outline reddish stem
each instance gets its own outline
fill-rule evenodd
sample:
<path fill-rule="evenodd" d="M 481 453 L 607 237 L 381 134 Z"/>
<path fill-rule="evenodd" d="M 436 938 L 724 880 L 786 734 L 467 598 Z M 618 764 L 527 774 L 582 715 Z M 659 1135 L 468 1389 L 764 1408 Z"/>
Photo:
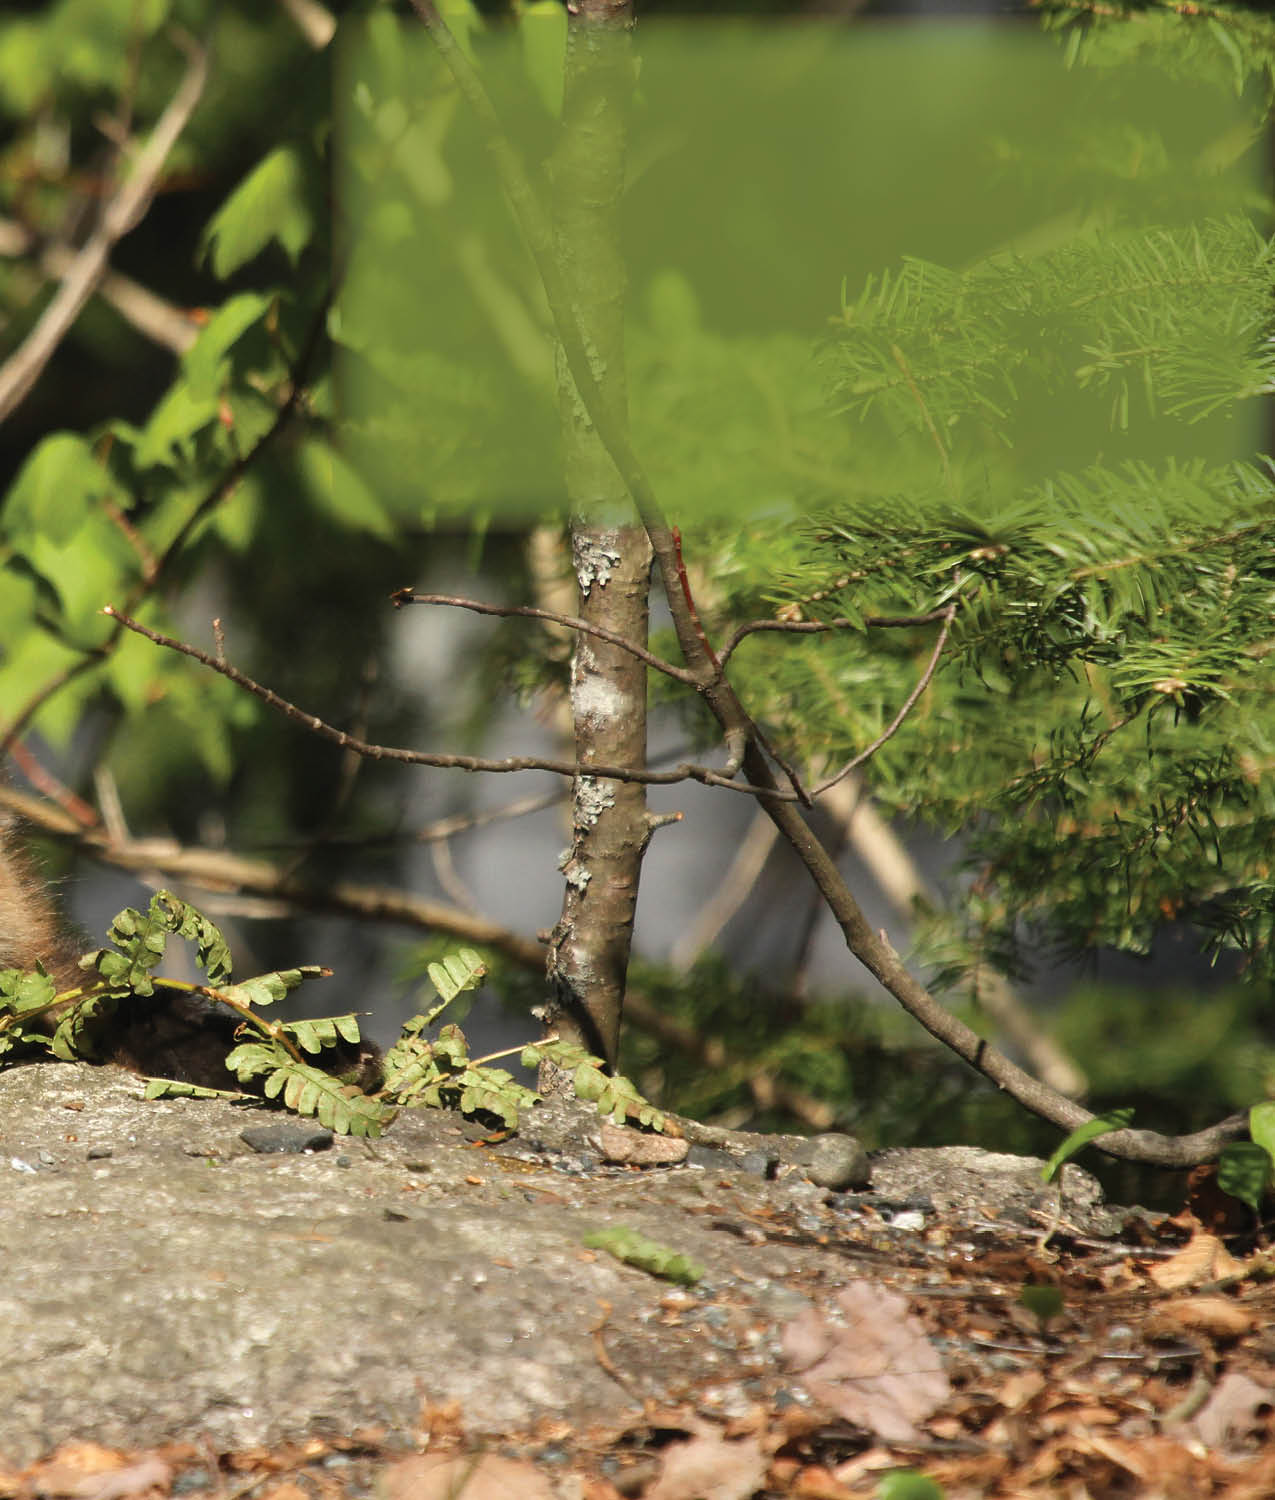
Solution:
<path fill-rule="evenodd" d="M 701 623 L 693 597 L 687 573 L 684 563 L 680 529 L 673 525 L 671 532 L 676 558 L 677 571 L 688 612 L 702 646 L 715 668 L 720 671 L 720 662 L 708 639 Z"/>

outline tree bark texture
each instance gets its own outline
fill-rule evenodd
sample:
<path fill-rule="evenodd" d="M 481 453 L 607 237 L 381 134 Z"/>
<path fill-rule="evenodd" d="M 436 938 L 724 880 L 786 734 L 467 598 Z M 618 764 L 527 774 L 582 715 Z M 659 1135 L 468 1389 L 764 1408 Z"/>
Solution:
<path fill-rule="evenodd" d="M 633 86 L 629 9 L 603 0 L 585 0 L 570 16 L 561 140 L 552 165 L 558 259 L 583 332 L 594 379 L 614 421 L 627 422 L 623 320 L 626 277 L 619 236 L 618 207 L 624 181 L 625 117 Z M 558 1034 L 615 1063 L 641 861 L 650 830 L 643 786 L 581 775 L 573 786 L 571 842 L 562 859 L 565 886 L 562 913 L 551 938 L 548 972 L 552 995 L 547 1017 Z M 585 408 L 565 357 L 559 350 L 558 375 L 566 493 L 572 516 L 572 551 L 581 618 L 645 646 L 652 551 L 643 526 L 637 525 L 627 488 Z M 577 632 L 571 666 L 571 705 L 578 764 L 646 765 L 646 667 L 631 654 L 600 639 Z"/>

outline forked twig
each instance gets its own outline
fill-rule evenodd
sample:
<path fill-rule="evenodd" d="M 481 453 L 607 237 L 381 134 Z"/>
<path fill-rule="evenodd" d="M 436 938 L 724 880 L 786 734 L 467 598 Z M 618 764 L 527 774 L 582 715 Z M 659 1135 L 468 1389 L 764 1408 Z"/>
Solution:
<path fill-rule="evenodd" d="M 947 618 L 947 608 L 943 607 L 918 615 L 868 615 L 858 621 L 843 617 L 825 621 L 806 621 L 775 619 L 759 619 L 740 625 L 733 631 L 720 655 L 720 662 L 723 667 L 743 640 L 755 633 L 816 634 L 845 630 L 858 630 L 862 628 L 908 628 L 937 622 Z"/>
<path fill-rule="evenodd" d="M 666 661 L 617 633 L 574 616 L 531 606 L 510 606 L 493 604 L 464 597 L 435 594 L 419 594 L 406 587 L 395 591 L 390 597 L 396 607 L 411 604 L 439 605 L 464 609 L 477 613 L 501 617 L 518 617 L 536 619 L 595 636 L 626 651 L 652 668 L 692 687 L 697 686 L 698 680 L 694 673 Z"/>
<path fill-rule="evenodd" d="M 941 612 L 943 623 L 926 668 L 892 721 L 880 735 L 842 767 L 839 771 L 819 785 L 814 792 L 815 798 L 830 789 L 873 756 L 898 730 L 929 684 L 936 670 L 948 637 L 957 606 L 954 601 Z"/>
<path fill-rule="evenodd" d="M 685 564 L 680 529 L 676 524 L 670 531 L 678 578 L 689 618 L 708 662 L 713 666 L 716 681 L 724 680 L 723 667 L 708 638 L 698 613 Z M 751 730 L 759 745 L 784 772 L 799 800 L 807 807 L 813 803 L 797 771 L 775 748 L 756 721 L 752 721 Z M 694 672 L 689 676 L 695 686 L 700 687 L 700 678 Z"/>
<path fill-rule="evenodd" d="M 366 758 L 474 772 L 507 773 L 536 770 L 573 778 L 579 776 L 656 785 L 671 785 L 690 780 L 748 795 L 795 801 L 796 793 L 739 782 L 706 766 L 684 762 L 666 772 L 639 770 L 630 767 L 523 756 L 498 759 L 420 751 L 369 743 L 329 724 L 252 679 L 225 661 L 189 644 L 150 629 L 108 604 L 101 612 L 127 630 L 196 661 L 224 677 L 321 738 Z"/>

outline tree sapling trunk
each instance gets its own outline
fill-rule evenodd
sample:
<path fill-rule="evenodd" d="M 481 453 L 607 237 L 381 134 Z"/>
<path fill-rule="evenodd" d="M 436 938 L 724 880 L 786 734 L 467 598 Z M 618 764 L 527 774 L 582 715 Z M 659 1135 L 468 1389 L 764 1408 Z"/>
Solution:
<path fill-rule="evenodd" d="M 633 84 L 630 7 L 603 0 L 584 0 L 570 15 L 561 139 L 553 164 L 553 199 L 559 261 L 576 310 L 599 391 L 617 420 L 627 421 L 623 318 L 626 277 L 619 236 L 618 206 L 623 187 L 627 107 Z M 573 786 L 571 842 L 562 859 L 565 887 L 562 914 L 552 934 L 548 971 L 552 994 L 548 1018 L 558 1034 L 615 1063 L 641 861 L 650 830 L 643 785 L 581 774 Z M 651 549 L 644 528 L 636 523 L 628 490 L 586 411 L 564 355 L 559 350 L 558 377 L 567 500 L 572 514 L 572 551 L 581 617 L 643 647 L 647 640 Z M 571 666 L 571 702 L 577 762 L 644 767 L 646 751 L 646 666 L 632 654 L 600 638 L 578 633 Z"/>

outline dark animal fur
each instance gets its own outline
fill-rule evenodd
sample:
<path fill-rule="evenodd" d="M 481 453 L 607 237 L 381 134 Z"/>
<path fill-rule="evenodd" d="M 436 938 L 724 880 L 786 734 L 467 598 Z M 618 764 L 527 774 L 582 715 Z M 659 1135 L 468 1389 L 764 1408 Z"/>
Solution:
<path fill-rule="evenodd" d="M 111 1021 L 101 1040 L 102 1060 L 119 1063 L 137 1072 L 220 1088 L 234 1087 L 235 1080 L 225 1067 L 225 1057 L 235 1043 L 238 1017 L 198 997 L 162 990 L 148 997 L 135 996 Z M 20 843 L 12 818 L 0 814 L 0 969 L 33 970 L 42 963 L 60 991 L 76 989 L 92 977 L 79 968 L 76 948 L 46 882 L 39 878 Z M 377 1052 L 370 1044 L 343 1044 L 312 1060 L 368 1086 L 376 1076 Z M 51 1032 L 60 1012 L 55 1010 L 42 1019 Z"/>

